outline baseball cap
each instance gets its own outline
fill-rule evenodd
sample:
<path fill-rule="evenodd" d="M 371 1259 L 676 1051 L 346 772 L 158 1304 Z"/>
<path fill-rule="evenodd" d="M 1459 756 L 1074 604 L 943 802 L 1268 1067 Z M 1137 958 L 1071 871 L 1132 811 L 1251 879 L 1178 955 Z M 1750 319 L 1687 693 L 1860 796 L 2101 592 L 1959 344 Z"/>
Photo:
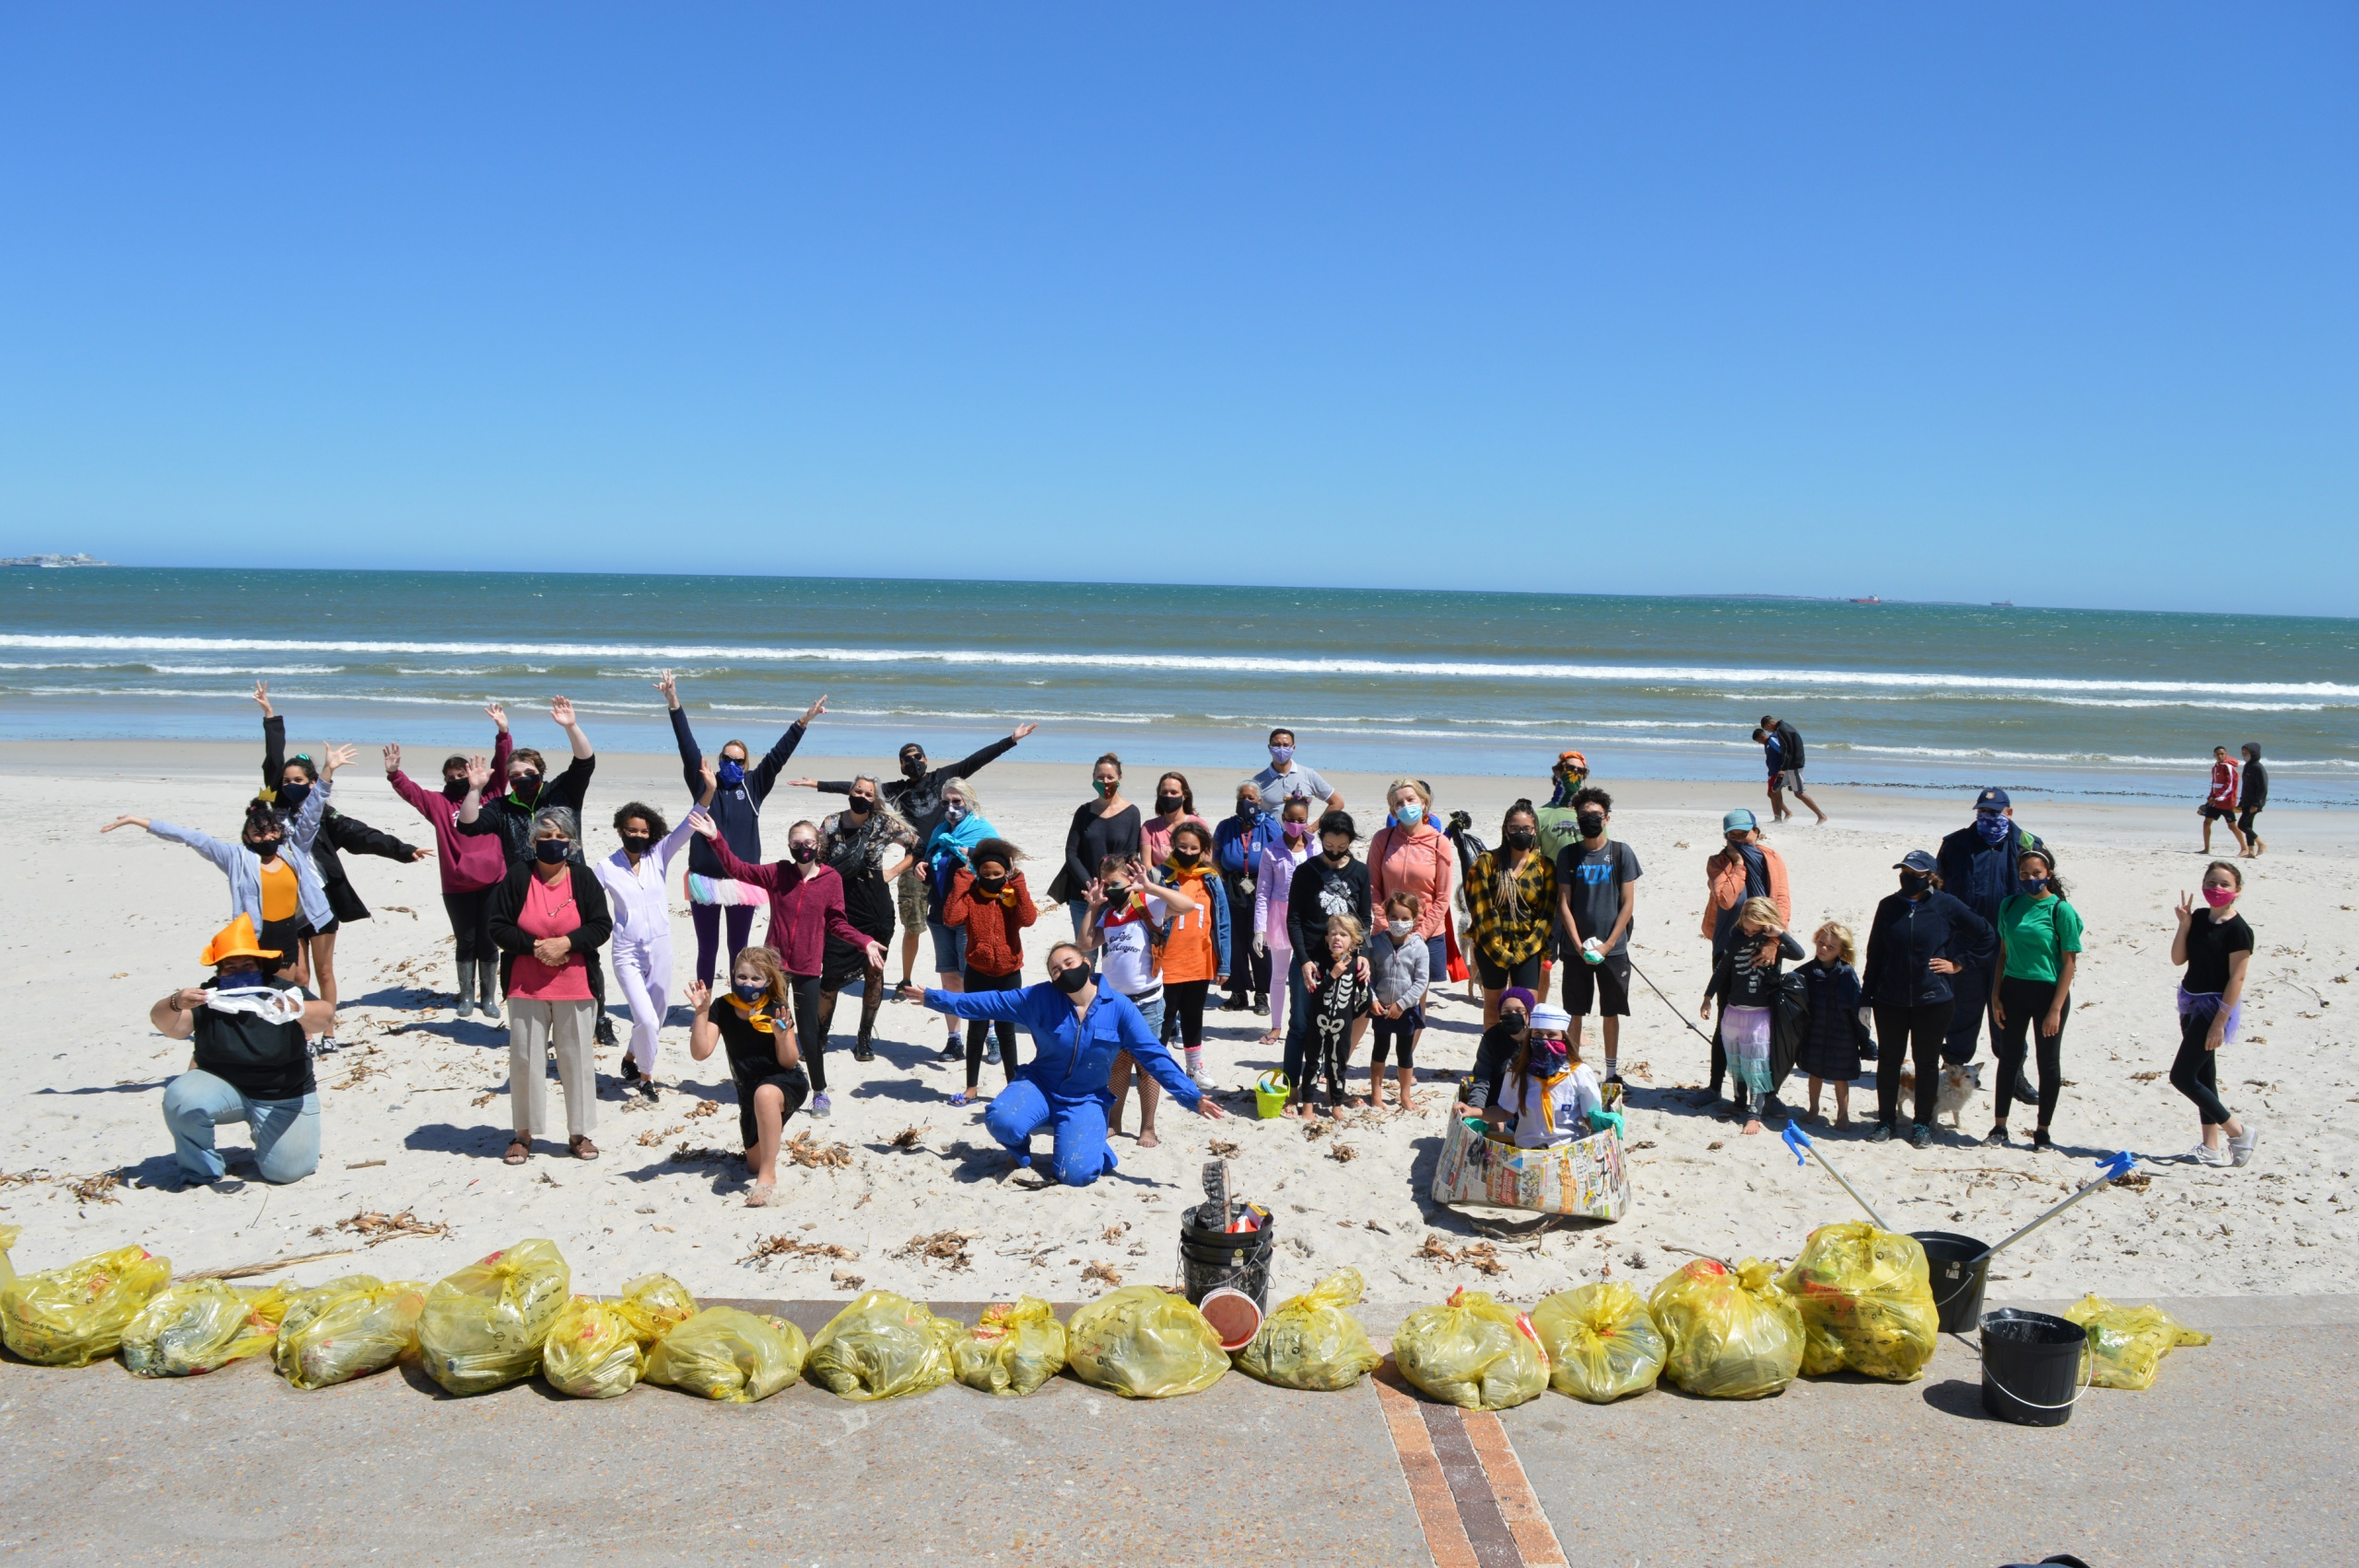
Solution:
<path fill-rule="evenodd" d="M 1756 830 L 1756 822 L 1754 814 L 1750 810 L 1740 808 L 1724 814 L 1722 830 L 1724 835 L 1740 831 L 1748 832 Z"/>
<path fill-rule="evenodd" d="M 2010 808 L 2011 802 L 2007 791 L 2000 788 L 1993 787 L 1983 790 L 1978 798 L 1977 812 L 1997 812 Z"/>
<path fill-rule="evenodd" d="M 1895 869 L 1904 869 L 1921 873 L 1931 873 L 1937 871 L 1937 860 L 1933 855 L 1921 849 L 1907 851 L 1900 862 L 1895 863 Z"/>

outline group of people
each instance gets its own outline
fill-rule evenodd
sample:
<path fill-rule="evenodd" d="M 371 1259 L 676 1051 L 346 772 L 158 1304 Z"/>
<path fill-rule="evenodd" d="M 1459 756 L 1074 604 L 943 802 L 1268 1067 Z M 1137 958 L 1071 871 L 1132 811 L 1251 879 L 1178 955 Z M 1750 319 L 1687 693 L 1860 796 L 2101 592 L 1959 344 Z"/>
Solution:
<path fill-rule="evenodd" d="M 965 1062 L 958 1106 L 983 1100 L 983 1068 L 1001 1069 L 984 1126 L 1025 1163 L 1039 1131 L 1052 1134 L 1055 1179 L 1086 1183 L 1106 1172 L 1137 1080 L 1140 1146 L 1154 1148 L 1162 1097 L 1211 1116 L 1203 1029 L 1210 1007 L 1265 1015 L 1296 1118 L 1387 1101 L 1415 1108 L 1414 1057 L 1431 1009 L 1458 980 L 1481 995 L 1485 1030 L 1467 1087 L 1476 1109 L 1529 1140 L 1579 1136 L 1619 1100 L 1621 1022 L 1629 1015 L 1640 862 L 1578 751 L 1558 756 L 1545 805 L 1516 801 L 1488 846 L 1419 778 L 1391 781 L 1380 826 L 1365 839 L 1338 790 L 1296 758 L 1291 731 L 1270 731 L 1268 766 L 1237 785 L 1230 814 L 1206 822 L 1185 774 L 1159 774 L 1148 813 L 1122 798 L 1123 761 L 1101 755 L 1043 897 L 1071 922 L 1046 957 L 1047 983 L 1024 986 L 1024 935 L 1041 915 L 1020 850 L 986 816 L 972 777 L 1030 734 L 1031 724 L 946 766 L 905 745 L 897 779 L 780 777 L 827 700 L 821 696 L 757 759 L 740 739 L 703 753 L 667 671 L 660 679 L 691 801 L 677 821 L 637 800 L 614 812 L 618 850 L 590 861 L 581 820 L 596 755 L 566 698 L 549 705 L 572 755 L 553 779 L 541 752 L 515 746 L 498 704 L 491 754 L 445 757 L 438 792 L 407 778 L 398 745 L 383 749 L 388 782 L 434 829 L 431 851 L 349 818 L 331 802 L 349 746 L 292 756 L 264 684 L 264 779 L 234 843 L 149 817 L 117 819 L 204 852 L 228 877 L 232 918 L 205 951 L 214 978 L 156 1004 L 158 1026 L 196 1043 L 194 1065 L 165 1095 L 179 1164 L 190 1180 L 223 1180 L 212 1127 L 248 1121 L 266 1180 L 295 1179 L 317 1164 L 319 1107 L 311 1059 L 334 1048 L 334 937 L 368 915 L 338 852 L 438 862 L 454 947 L 458 1012 L 509 1026 L 512 1165 L 530 1160 L 546 1123 L 545 1059 L 555 1058 L 569 1153 L 592 1161 L 609 967 L 632 1021 L 619 1078 L 651 1096 L 673 985 L 670 873 L 683 852 L 697 950 L 688 986 L 693 1060 L 723 1049 L 736 1087 L 753 1203 L 771 1201 L 784 1124 L 798 1111 L 829 1115 L 826 1059 L 838 996 L 857 982 L 863 999 L 852 1057 L 869 1062 L 880 1002 L 892 994 L 943 1015 L 945 1057 Z M 2082 927 L 2049 847 L 2014 824 L 2007 792 L 1989 789 L 1969 825 L 1895 864 L 1900 886 L 1875 908 L 1862 961 L 1851 930 L 1831 919 L 1797 942 L 1788 871 L 1750 810 L 1732 811 L 1704 869 L 1712 1081 L 1703 1094 L 1755 1132 L 1790 1072 L 1808 1079 L 1810 1116 L 1832 1085 L 1838 1126 L 1849 1126 L 1849 1085 L 1876 1062 L 1875 1141 L 1903 1137 L 1902 1068 L 1914 1071 L 1907 1141 L 1929 1144 L 1942 1068 L 1973 1058 L 1987 1016 L 2000 1076 L 1990 1142 L 2008 1142 L 2011 1105 L 2036 1106 L 2032 1145 L 2049 1146 Z M 2247 1163 L 2259 1135 L 2219 1101 L 2215 1052 L 2234 1036 L 2252 931 L 2236 910 L 2242 872 L 2219 860 L 2180 911 L 2182 1046 L 2171 1082 L 2199 1106 L 2204 1164 Z M 763 860 L 762 809 L 779 782 L 844 797 L 841 810 L 788 826 L 783 858 Z M 1766 715 L 1760 735 L 1780 761 L 1770 790 L 1802 800 L 1800 735 Z M 1584 1022 L 1598 1015 L 1602 1071 L 1584 1062 Z M 932 945 L 931 987 L 913 984 L 921 941 Z M 1349 1077 L 1366 1040 L 1367 1098 Z M 900 984 L 885 984 L 898 925 Z"/>

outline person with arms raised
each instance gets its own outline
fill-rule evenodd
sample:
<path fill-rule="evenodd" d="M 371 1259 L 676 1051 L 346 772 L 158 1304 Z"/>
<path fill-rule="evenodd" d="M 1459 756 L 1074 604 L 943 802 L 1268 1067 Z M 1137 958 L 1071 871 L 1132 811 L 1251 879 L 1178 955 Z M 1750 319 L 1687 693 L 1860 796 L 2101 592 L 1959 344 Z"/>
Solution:
<path fill-rule="evenodd" d="M 1131 1001 L 1159 1041 L 1163 1036 L 1166 1004 L 1162 971 L 1163 946 L 1172 922 L 1195 911 L 1196 904 L 1186 894 L 1159 883 L 1134 860 L 1108 855 L 1086 892 L 1086 915 L 1078 946 L 1086 954 L 1102 951 L 1102 984 Z M 1120 1135 L 1134 1063 L 1126 1051 L 1115 1055 L 1109 1071 L 1110 1131 Z M 1138 1141 L 1145 1149 L 1159 1145 L 1156 1123 L 1161 1091 L 1152 1075 L 1139 1071 L 1142 1116 Z"/>
<path fill-rule="evenodd" d="M 432 825 L 443 902 L 453 934 L 458 988 L 457 1017 L 470 1019 L 479 1003 L 492 1023 L 498 1023 L 496 987 L 498 954 L 489 938 L 486 917 L 489 891 L 504 879 L 507 866 L 504 846 L 496 839 L 460 834 L 456 819 L 469 790 L 470 757 L 454 753 L 442 761 L 440 791 L 429 792 L 402 771 L 402 749 L 391 743 L 382 751 L 390 786 Z M 479 755 L 473 760 L 489 775 L 505 774 L 512 744 L 504 710 L 495 702 L 485 708 L 496 724 L 495 749 L 487 763 Z"/>
<path fill-rule="evenodd" d="M 667 890 L 668 867 L 692 837 L 687 821 L 670 829 L 655 808 L 633 801 L 615 813 L 614 825 L 623 847 L 595 865 L 594 872 L 606 894 L 616 920 L 611 951 L 613 965 L 633 1020 L 633 1034 L 621 1061 L 621 1080 L 640 1085 L 647 1098 L 656 1098 L 654 1075 L 660 1030 L 666 1017 L 674 962 Z M 714 773 L 706 772 L 701 806 L 709 807 L 718 784 Z"/>
<path fill-rule="evenodd" d="M 212 938 L 198 961 L 216 972 L 199 986 L 175 990 L 152 1005 L 151 1024 L 169 1039 L 194 1041 L 190 1067 L 167 1083 L 161 1103 L 183 1189 L 201 1185 L 232 1192 L 244 1184 L 229 1182 L 214 1129 L 224 1123 L 246 1122 L 251 1129 L 259 1176 L 276 1186 L 298 1181 L 317 1169 L 321 1144 L 321 1106 L 306 1037 L 328 1026 L 332 1010 L 307 990 L 276 977 L 285 954 L 261 945 L 252 919 L 241 912 Z"/>
<path fill-rule="evenodd" d="M 475 790 L 461 801 L 457 829 L 462 835 L 493 837 L 505 847 L 509 872 L 534 862 L 535 852 L 534 813 L 544 806 L 571 811 L 578 824 L 595 764 L 594 753 L 569 698 L 559 696 L 551 699 L 549 716 L 568 736 L 572 756 L 566 769 L 554 779 L 546 778 L 546 761 L 536 748 L 516 748 L 510 754 L 504 795 Z M 614 1044 L 612 1024 L 605 1015 L 603 970 L 593 965 L 591 971 L 593 1044 Z M 571 848 L 577 857 L 581 850 L 577 838 Z M 494 773 L 488 784 L 495 787 L 501 779 Z M 503 974 L 513 967 L 503 960 Z"/>
<path fill-rule="evenodd" d="M 836 871 L 844 882 L 847 919 L 889 954 L 896 913 L 890 882 L 916 859 L 919 845 L 914 832 L 882 803 L 880 780 L 865 774 L 855 777 L 844 808 L 820 821 L 821 861 Z M 884 968 L 868 966 L 865 952 L 830 934 L 827 941 L 819 1005 L 819 1033 L 823 1038 L 829 1033 L 839 991 L 855 978 L 863 984 L 861 1015 L 853 1053 L 855 1061 L 874 1060 L 872 1039 L 874 1023 L 885 993 Z M 884 870 L 889 855 L 896 863 L 890 877 Z"/>
<path fill-rule="evenodd" d="M 772 949 L 749 946 L 733 961 L 731 990 L 716 999 L 702 982 L 690 981 L 686 993 L 695 1013 L 689 1045 L 692 1059 L 706 1060 L 717 1046 L 723 1046 L 735 1089 L 745 1164 L 752 1181 L 745 1206 L 765 1207 L 776 1203 L 777 1163 L 786 1121 L 805 1103 L 811 1090 L 788 1019 L 789 982 Z"/>

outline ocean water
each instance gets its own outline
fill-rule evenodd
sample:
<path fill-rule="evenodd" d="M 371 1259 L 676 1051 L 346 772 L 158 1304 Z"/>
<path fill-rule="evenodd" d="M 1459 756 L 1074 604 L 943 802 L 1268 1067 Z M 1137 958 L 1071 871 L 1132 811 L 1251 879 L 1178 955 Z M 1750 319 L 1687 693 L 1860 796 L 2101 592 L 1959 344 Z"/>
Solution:
<path fill-rule="evenodd" d="M 672 744 L 653 676 L 670 666 L 706 750 L 736 733 L 760 747 L 823 691 L 831 709 L 804 743 L 810 755 L 878 755 L 914 737 L 943 757 L 1032 719 L 1042 726 L 1019 755 L 1080 764 L 1110 748 L 1133 766 L 1210 769 L 1214 791 L 1261 759 L 1267 728 L 1291 725 L 1311 766 L 1543 777 L 1558 750 L 1583 749 L 1597 777 L 1753 779 L 1764 770 L 1749 730 L 1769 711 L 1803 731 L 1813 783 L 1955 789 L 1989 782 L 2037 792 L 2200 799 L 2212 744 L 2262 743 L 2278 804 L 2359 804 L 2359 621 L 1773 600 L 660 576 L 105 568 L 0 571 L 0 737 L 252 737 L 252 681 L 264 677 L 297 735 L 445 749 L 487 743 L 480 704 L 502 699 L 528 744 L 558 740 L 541 709 L 551 693 L 571 696 L 595 743 L 613 750 L 666 750 Z"/>

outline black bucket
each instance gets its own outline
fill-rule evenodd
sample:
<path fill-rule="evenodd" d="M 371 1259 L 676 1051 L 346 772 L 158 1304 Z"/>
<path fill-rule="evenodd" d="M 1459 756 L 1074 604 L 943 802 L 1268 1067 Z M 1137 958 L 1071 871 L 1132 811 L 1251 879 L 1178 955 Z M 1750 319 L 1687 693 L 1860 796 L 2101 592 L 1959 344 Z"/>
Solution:
<path fill-rule="evenodd" d="M 1263 1216 L 1259 1231 L 1233 1233 L 1199 1227 L 1198 1219 L 1204 1216 L 1202 1208 L 1183 1211 L 1180 1251 L 1183 1291 L 1191 1304 L 1200 1305 L 1205 1295 L 1215 1289 L 1229 1288 L 1250 1296 L 1265 1313 L 1268 1307 L 1269 1271 L 1273 1251 L 1274 1216 Z"/>
<path fill-rule="evenodd" d="M 1909 1234 L 1921 1244 L 1927 1255 L 1931 1290 L 1939 1317 L 1939 1331 L 1962 1334 L 1973 1330 L 1980 1320 L 1987 1277 L 1989 1252 L 1987 1245 L 1977 1239 L 1951 1233 L 1919 1232 Z"/>
<path fill-rule="evenodd" d="M 2065 1423 L 2077 1398 L 2087 1337 L 2084 1328 L 2060 1317 L 2022 1309 L 2001 1308 L 1986 1315 L 1981 1320 L 1982 1405 L 1988 1414 L 2020 1424 L 2056 1426 Z"/>

